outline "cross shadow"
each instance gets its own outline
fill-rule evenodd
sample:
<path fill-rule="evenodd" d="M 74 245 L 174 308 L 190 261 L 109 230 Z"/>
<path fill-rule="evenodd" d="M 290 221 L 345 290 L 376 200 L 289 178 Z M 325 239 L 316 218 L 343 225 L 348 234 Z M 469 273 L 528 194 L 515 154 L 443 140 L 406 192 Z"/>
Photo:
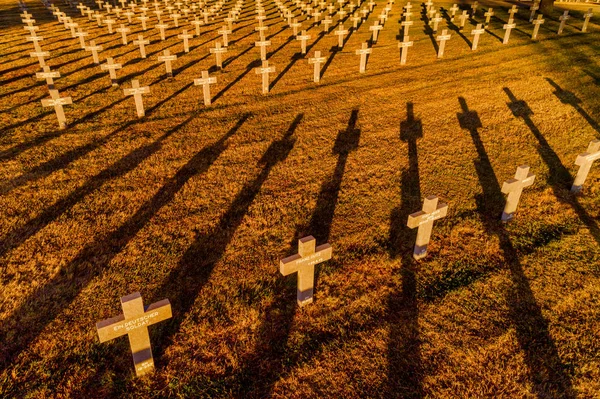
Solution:
<path fill-rule="evenodd" d="M 213 97 L 212 101 L 216 101 L 219 98 L 232 87 L 251 71 L 255 68 L 261 66 L 261 61 L 259 60 L 255 60 L 248 64 L 248 65 L 244 71 L 237 77 L 220 91 Z"/>
<path fill-rule="evenodd" d="M 258 331 L 257 344 L 251 354 L 247 356 L 236 377 L 236 385 L 240 387 L 240 397 L 269 397 L 277 380 L 290 371 L 300 360 L 299 354 L 302 353 L 302 360 L 306 361 L 306 357 L 318 352 L 318 348 L 310 347 L 309 352 L 296 350 L 288 347 L 288 341 L 296 311 L 296 288 L 294 278 L 280 278 L 274 288 L 275 298 L 270 306 L 265 310 L 262 323 Z M 355 128 L 359 110 L 355 109 L 351 114 L 347 129 L 339 132 L 333 150 L 339 157 L 331 179 L 323 183 L 318 196 L 316 205 L 310 220 L 306 226 L 298 226 L 290 246 L 290 254 L 296 251 L 298 239 L 313 234 L 319 246 L 329 241 L 332 224 L 347 160 L 350 153 L 358 148 L 360 130 Z M 318 339 L 318 345 L 322 345 L 324 340 Z M 314 282 L 318 281 L 317 271 Z M 321 269 L 317 266 L 316 271 Z"/>
<path fill-rule="evenodd" d="M 417 140 L 423 137 L 423 129 L 421 120 L 414 117 L 414 104 L 409 102 L 407 106 L 407 119 L 400 124 L 400 139 L 408 144 L 408 168 L 402 172 L 401 183 L 401 205 L 391 211 L 388 246 L 390 257 L 395 258 L 401 257 L 402 262 L 400 291 L 393 291 L 388 298 L 388 317 L 390 321 L 390 330 L 387 355 L 388 359 L 387 384 L 386 391 L 390 397 L 395 396 L 406 398 L 420 398 L 424 396 L 422 387 L 423 371 L 420 343 L 418 318 L 417 285 L 417 265 L 412 256 L 412 249 L 411 244 L 416 240 L 416 232 L 407 228 L 406 223 L 410 214 L 421 208 L 421 196 Z"/>
<path fill-rule="evenodd" d="M 555 82 L 549 78 L 545 78 L 546 80 L 555 90 L 553 93 L 562 103 L 570 105 L 595 129 L 597 133 L 600 133 L 600 125 L 579 105 L 583 102 L 573 92 L 567 91 L 563 89 Z"/>
<path fill-rule="evenodd" d="M 515 117 L 522 119 L 538 141 L 536 148 L 542 159 L 549 169 L 549 173 L 547 181 L 552 188 L 557 198 L 562 202 L 569 204 L 578 215 L 580 219 L 588 228 L 593 238 L 600 244 L 600 228 L 596 222 L 581 205 L 578 201 L 576 196 L 570 195 L 570 185 L 572 182 L 572 178 L 569 172 L 563 164 L 558 156 L 534 123 L 531 117 L 533 113 L 525 101 L 517 99 L 510 89 L 505 87 L 503 89 L 511 101 L 507 105 Z"/>
<path fill-rule="evenodd" d="M 423 33 L 425 33 L 430 39 L 437 55 L 438 51 L 439 53 L 439 46 L 435 38 L 435 35 L 432 28 L 426 23 L 425 22 Z"/>
<path fill-rule="evenodd" d="M 505 296 L 509 309 L 509 315 L 516 330 L 517 338 L 525 358 L 534 393 L 539 399 L 551 397 L 575 398 L 568 368 L 560 359 L 556 346 L 550 334 L 548 323 L 544 316 L 526 277 L 519 259 L 519 254 L 512 244 L 510 235 L 498 217 L 498 207 L 504 200 L 502 191 L 478 131 L 482 124 L 476 112 L 469 110 L 464 98 L 458 97 L 463 112 L 457 115 L 462 128 L 469 131 L 478 154 L 478 158 L 475 162 L 475 167 L 483 193 L 476 198 L 478 212 L 487 232 L 498 237 L 502 254 L 510 273 L 513 286 L 506 290 Z"/>
<path fill-rule="evenodd" d="M 68 265 L 43 285 L 37 288 L 13 311 L 0 328 L 0 337 L 4 345 L 0 351 L 0 369 L 5 369 L 19 353 L 25 349 L 58 314 L 76 298 L 80 291 L 102 271 L 108 267 L 110 262 L 151 218 L 163 206 L 169 201 L 187 180 L 183 181 L 176 180 L 183 177 L 188 179 L 197 171 L 185 168 L 176 177 L 173 185 L 161 190 L 148 202 L 125 224 L 106 237 L 102 237 L 83 248 Z M 36 232 L 71 208 L 110 180 L 125 175 L 162 148 L 163 142 L 198 116 L 203 111 L 198 111 L 184 121 L 166 132 L 155 141 L 135 150 L 93 177 L 66 197 L 58 201 L 24 226 L 20 231 L 30 237 L 33 233 L 26 230 L 28 227 Z M 221 152 L 222 142 L 200 152 L 202 159 L 194 158 L 198 165 L 202 165 L 203 160 L 208 161 L 201 171 L 206 170 L 215 159 L 214 151 Z M 99 254 L 105 254 L 107 250 L 112 251 L 106 259 L 102 256 L 95 258 Z M 228 135 L 233 134 L 239 127 L 239 123 Z M 114 246 L 105 246 L 111 242 Z M 2 254 L 6 252 L 3 245 Z"/>

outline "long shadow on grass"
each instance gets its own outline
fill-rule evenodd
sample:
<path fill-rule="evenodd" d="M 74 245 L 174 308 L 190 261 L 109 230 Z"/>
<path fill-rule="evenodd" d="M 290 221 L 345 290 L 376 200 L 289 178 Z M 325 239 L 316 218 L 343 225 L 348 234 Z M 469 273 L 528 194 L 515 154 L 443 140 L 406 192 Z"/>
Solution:
<path fill-rule="evenodd" d="M 0 339 L 3 343 L 0 354 L 0 369 L 4 369 L 18 354 L 28 346 L 45 327 L 51 321 L 64 309 L 95 276 L 107 267 L 110 261 L 162 206 L 164 206 L 192 175 L 205 171 L 223 150 L 224 141 L 237 130 L 246 117 L 243 117 L 234 128 L 221 140 L 202 151 L 178 172 L 171 183 L 166 185 L 125 224 L 106 237 L 101 238 L 85 247 L 74 259 L 48 282 L 29 295 L 15 311 L 5 320 L 0 328 Z M 33 231 L 37 231 L 105 184 L 109 180 L 123 176 L 162 148 L 164 141 L 197 117 L 200 112 L 196 112 L 181 123 L 166 132 L 155 141 L 135 150 L 89 180 L 66 197 L 62 199 L 26 224 L 21 230 L 20 235 L 32 235 L 27 226 Z M 23 239 L 17 235 L 17 240 Z"/>
<path fill-rule="evenodd" d="M 275 383 L 284 375 L 288 373 L 302 360 L 315 354 L 326 340 L 315 337 L 307 340 L 307 348 L 288 348 L 288 341 L 296 311 L 295 300 L 295 280 L 288 278 L 284 287 L 279 283 L 274 287 L 275 297 L 268 308 L 264 311 L 263 320 L 258 332 L 257 344 L 252 353 L 246 355 L 235 380 L 236 392 L 239 397 L 261 398 L 270 396 Z M 298 239 L 310 235 L 315 237 L 318 245 L 328 242 L 343 177 L 349 154 L 358 148 L 360 130 L 355 128 L 359 111 L 355 109 L 352 113 L 346 129 L 339 132 L 333 150 L 339 157 L 331 179 L 323 183 L 317 200 L 316 207 L 307 226 L 298 226 L 291 244 L 291 254 L 297 250 Z"/>
<path fill-rule="evenodd" d="M 570 105 L 595 129 L 597 133 L 600 133 L 600 125 L 579 105 L 583 102 L 573 92 L 567 91 L 563 89 L 555 82 L 549 78 L 545 78 L 546 80 L 555 90 L 553 93 L 562 103 Z"/>
<path fill-rule="evenodd" d="M 549 331 L 548 323 L 544 317 L 532 291 L 519 259 L 519 255 L 512 242 L 509 234 L 500 220 L 499 216 L 504 199 L 499 182 L 496 176 L 478 131 L 482 125 L 477 112 L 469 110 L 464 98 L 460 97 L 459 101 L 463 112 L 457 115 L 462 128 L 469 131 L 478 154 L 478 159 L 473 162 L 484 194 L 476 196 L 477 210 L 488 234 L 497 236 L 500 242 L 500 250 L 511 275 L 512 285 L 505 294 L 511 320 L 516 330 L 517 339 L 524 354 L 534 392 L 538 398 L 575 398 L 568 369 L 559 357 L 558 351 Z"/>
<path fill-rule="evenodd" d="M 576 196 L 570 194 L 570 187 L 572 182 L 572 178 L 566 167 L 562 164 L 561 160 L 534 123 L 531 117 L 534 113 L 524 100 L 518 100 L 511 90 L 505 87 L 504 90 L 511 101 L 507 104 L 515 117 L 522 119 L 538 141 L 536 148 L 542 159 L 547 166 L 549 171 L 547 182 L 552 188 L 556 196 L 561 202 L 569 204 L 577 214 L 581 221 L 586 225 L 595 241 L 600 245 L 600 228 L 597 223 L 580 204 Z"/>
<path fill-rule="evenodd" d="M 407 119 L 400 124 L 400 138 L 408 144 L 408 169 L 402 172 L 401 183 L 401 204 L 391 212 L 390 223 L 389 250 L 391 258 L 402 257 L 401 280 L 401 291 L 392 293 L 388 299 L 388 317 L 390 324 L 390 331 L 388 349 L 387 395 L 408 398 L 423 398 L 422 381 L 423 375 L 419 333 L 417 291 L 416 276 L 417 264 L 412 257 L 411 244 L 415 239 L 416 233 L 406 227 L 407 216 L 421 207 L 421 197 L 417 140 L 423 137 L 422 122 L 414 117 L 414 103 L 407 103 Z"/>

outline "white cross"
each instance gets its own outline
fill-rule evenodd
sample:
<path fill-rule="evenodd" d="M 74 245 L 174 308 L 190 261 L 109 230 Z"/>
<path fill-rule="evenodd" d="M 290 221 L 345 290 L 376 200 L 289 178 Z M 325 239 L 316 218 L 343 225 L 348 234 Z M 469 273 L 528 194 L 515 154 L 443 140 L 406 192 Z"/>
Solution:
<path fill-rule="evenodd" d="M 127 40 L 127 32 L 131 31 L 130 30 L 130 29 L 126 27 L 122 24 L 120 24 L 120 28 L 116 29 L 116 32 L 121 33 L 122 37 L 122 43 L 123 45 L 127 45 L 128 41 Z"/>
<path fill-rule="evenodd" d="M 403 41 L 398 43 L 398 47 L 401 48 L 401 65 L 405 65 L 406 63 L 408 48 L 409 47 L 413 46 L 413 42 L 409 40 L 409 36 L 405 35 L 403 39 Z"/>
<path fill-rule="evenodd" d="M 95 40 L 91 40 L 89 43 L 90 45 L 86 47 L 85 48 L 86 51 L 90 51 L 92 54 L 94 64 L 98 65 L 100 63 L 98 55 L 98 51 L 102 51 L 102 46 L 98 45 L 95 44 Z"/>
<path fill-rule="evenodd" d="M 300 41 L 301 43 L 301 50 L 302 54 L 306 54 L 306 42 L 311 39 L 311 36 L 306 34 L 306 31 L 302 31 L 302 34 L 297 36 L 296 39 Z"/>
<path fill-rule="evenodd" d="M 535 26 L 533 31 L 532 33 L 532 37 L 530 37 L 534 40 L 538 38 L 537 37 L 540 25 L 544 23 L 546 21 L 543 19 L 543 15 L 539 14 L 537 19 L 532 22 Z"/>
<path fill-rule="evenodd" d="M 50 53 L 46 51 L 35 51 L 37 52 L 32 52 L 28 55 L 33 58 L 37 57 L 40 65 L 42 68 L 46 65 L 45 62 L 45 57 L 49 57 L 50 55 Z"/>
<path fill-rule="evenodd" d="M 564 11 L 563 15 L 559 18 L 561 22 L 557 33 L 560 34 L 562 33 L 565 26 L 567 20 L 570 19 L 570 16 L 568 15 L 569 11 L 567 10 L 568 11 Z"/>
<path fill-rule="evenodd" d="M 42 99 L 42 106 L 47 107 L 54 107 L 57 117 L 59 124 L 60 129 L 66 128 L 66 118 L 64 113 L 63 106 L 66 105 L 72 104 L 72 100 L 71 97 L 65 97 L 61 98 L 57 90 L 50 89 L 49 91 L 52 99 Z"/>
<path fill-rule="evenodd" d="M 123 65 L 115 63 L 112 57 L 108 57 L 107 60 L 106 64 L 101 65 L 101 69 L 104 70 L 108 70 L 111 80 L 113 86 L 118 86 L 116 74 L 116 69 L 121 69 Z"/>
<path fill-rule="evenodd" d="M 445 42 L 451 38 L 451 34 L 447 34 L 447 29 L 443 29 L 442 32 L 440 36 L 437 36 L 436 40 L 440 42 L 438 52 L 438 58 L 442 58 L 444 53 L 445 46 Z"/>
<path fill-rule="evenodd" d="M 340 24 L 338 30 L 337 30 L 333 33 L 338 36 L 338 48 L 341 49 L 343 48 L 344 40 L 344 34 L 345 36 L 348 32 L 348 30 L 344 29 L 344 28 L 343 24 Z"/>
<path fill-rule="evenodd" d="M 319 51 L 315 51 L 314 56 L 313 58 L 309 58 L 308 61 L 309 64 L 314 64 L 314 76 L 313 78 L 314 82 L 320 82 L 320 74 L 321 64 L 325 62 L 326 61 L 326 57 L 321 57 L 321 52 Z"/>
<path fill-rule="evenodd" d="M 185 53 L 189 53 L 189 44 L 188 40 L 191 38 L 193 38 L 193 35 L 187 33 L 187 30 L 183 29 L 185 30 L 182 30 L 182 34 L 177 36 L 179 39 L 183 39 L 184 51 Z"/>
<path fill-rule="evenodd" d="M 262 40 L 260 41 L 255 42 L 255 47 L 260 47 L 261 60 L 266 60 L 266 47 L 271 45 L 271 41 Z"/>
<path fill-rule="evenodd" d="M 223 45 L 224 47 L 228 47 L 228 35 L 232 33 L 232 31 L 226 28 L 228 27 L 224 26 L 223 27 L 223 28 L 217 32 L 217 33 L 222 35 L 223 39 Z"/>
<path fill-rule="evenodd" d="M 571 193 L 576 193 L 580 192 L 594 161 L 600 159 L 600 140 L 597 139 L 590 142 L 586 152 L 579 155 L 578 156 L 575 162 L 576 165 L 580 167 L 577 174 L 571 189 Z"/>
<path fill-rule="evenodd" d="M 225 47 L 221 47 L 221 44 L 222 43 L 218 42 L 215 44 L 215 48 L 211 48 L 209 49 L 210 53 L 215 54 L 216 60 L 216 65 L 218 68 L 222 68 L 222 54 L 227 52 L 227 48 Z"/>
<path fill-rule="evenodd" d="M 515 25 L 513 18 L 509 19 L 508 24 L 505 24 L 502 28 L 506 30 L 503 40 L 503 44 L 507 44 L 509 40 L 510 34 L 512 29 L 516 27 L 516 23 Z"/>
<path fill-rule="evenodd" d="M 132 80 L 132 88 L 128 88 L 124 89 L 124 95 L 128 96 L 129 95 L 133 95 L 136 106 L 137 116 L 140 118 L 144 116 L 145 114 L 142 98 L 142 95 L 150 92 L 150 88 L 148 86 L 142 87 L 139 86 L 139 80 Z"/>
<path fill-rule="evenodd" d="M 39 79 L 45 79 L 48 87 L 51 90 L 54 86 L 53 78 L 57 78 L 61 76 L 59 71 L 51 71 L 50 67 L 48 66 L 44 66 L 43 68 L 43 72 L 37 72 L 35 76 Z"/>
<path fill-rule="evenodd" d="M 376 43 L 378 38 L 378 35 L 379 31 L 383 29 L 383 26 L 379 25 L 379 21 L 374 21 L 374 23 L 373 25 L 369 27 L 369 30 L 373 32 L 372 35 L 372 39 L 373 43 Z"/>
<path fill-rule="evenodd" d="M 165 34 L 165 29 L 169 27 L 167 26 L 169 25 L 161 23 L 154 26 L 158 29 L 159 29 L 160 33 L 161 40 L 163 41 L 166 39 Z"/>
<path fill-rule="evenodd" d="M 141 57 L 145 59 L 146 58 L 145 45 L 150 43 L 150 41 L 144 39 L 143 35 L 138 35 L 138 36 L 137 40 L 134 40 L 133 43 L 134 45 L 138 45 L 140 51 Z"/>
<path fill-rule="evenodd" d="M 204 105 L 211 105 L 210 84 L 216 84 L 217 80 L 216 77 L 209 77 L 209 72 L 205 70 L 206 71 L 202 71 L 202 78 L 198 79 L 194 79 L 194 85 L 198 86 L 199 85 L 203 86 L 203 91 Z"/>
<path fill-rule="evenodd" d="M 507 200 L 501 219 L 503 222 L 507 222 L 513 218 L 519 202 L 520 197 L 524 188 L 532 185 L 535 179 L 535 175 L 529 173 L 529 166 L 523 165 L 518 167 L 514 178 L 508 180 L 503 183 L 502 190 L 503 193 L 508 194 Z"/>
<path fill-rule="evenodd" d="M 593 17 L 592 8 L 589 8 L 587 12 L 582 16 L 586 19 L 584 19 L 584 23 L 582 28 L 582 32 L 587 32 L 587 28 L 589 23 L 590 18 Z"/>
<path fill-rule="evenodd" d="M 359 72 L 361 73 L 365 73 L 366 67 L 366 65 L 367 55 L 372 53 L 372 49 L 368 47 L 368 43 L 362 43 L 361 49 L 355 51 L 356 55 L 360 55 L 360 61 Z"/>
<path fill-rule="evenodd" d="M 413 253 L 414 259 L 419 260 L 423 258 L 427 255 L 427 249 L 430 239 L 434 221 L 444 217 L 447 215 L 448 205 L 444 203 L 438 203 L 439 200 L 437 196 L 430 196 L 424 199 L 422 210 L 409 215 L 407 224 L 409 228 L 418 228 L 417 237 Z"/>
<path fill-rule="evenodd" d="M 266 95 L 269 91 L 269 73 L 273 73 L 276 71 L 275 66 L 269 66 L 269 64 L 267 60 L 263 61 L 262 62 L 262 66 L 255 69 L 256 74 L 262 74 L 262 93 Z"/>
<path fill-rule="evenodd" d="M 173 77 L 172 68 L 171 62 L 176 60 L 178 56 L 174 55 L 171 55 L 169 50 L 167 49 L 163 51 L 163 56 L 159 56 L 157 60 L 164 62 L 165 64 L 166 72 L 168 77 Z"/>
<path fill-rule="evenodd" d="M 472 49 L 473 51 L 477 49 L 479 38 L 480 35 L 485 33 L 485 29 L 482 28 L 482 24 L 477 24 L 476 29 L 471 30 L 471 35 L 474 35 L 474 37 L 472 45 Z"/>

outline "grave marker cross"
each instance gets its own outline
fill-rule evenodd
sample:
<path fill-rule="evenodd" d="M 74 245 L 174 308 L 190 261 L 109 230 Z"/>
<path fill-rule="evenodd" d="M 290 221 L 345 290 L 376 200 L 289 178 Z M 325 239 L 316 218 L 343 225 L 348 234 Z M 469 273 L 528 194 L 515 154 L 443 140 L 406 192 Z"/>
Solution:
<path fill-rule="evenodd" d="M 503 40 L 503 44 L 507 44 L 509 40 L 510 34 L 512 29 L 516 27 L 516 24 L 515 24 L 513 19 L 511 18 L 510 18 L 507 24 L 504 25 L 503 28 L 506 31 Z"/>
<path fill-rule="evenodd" d="M 124 95 L 128 96 L 133 95 L 136 106 L 137 116 L 140 118 L 144 116 L 145 114 L 142 98 L 142 94 L 146 94 L 150 92 L 150 88 L 148 86 L 142 87 L 139 86 L 139 80 L 132 80 L 132 88 L 128 88 L 124 89 Z"/>
<path fill-rule="evenodd" d="M 540 25 L 544 23 L 545 21 L 542 14 L 541 14 L 539 15 L 538 15 L 537 19 L 532 22 L 535 26 L 533 31 L 532 33 L 532 37 L 530 37 L 534 40 L 538 38 L 537 37 L 539 31 Z"/>
<path fill-rule="evenodd" d="M 518 167 L 514 178 L 508 180 L 503 183 L 502 192 L 508 195 L 505 207 L 501 219 L 504 222 L 510 221 L 513 217 L 518 205 L 520 197 L 524 188 L 530 186 L 534 183 L 535 175 L 529 173 L 529 166 L 523 165 Z"/>
<path fill-rule="evenodd" d="M 165 64 L 166 72 L 168 77 L 171 78 L 173 77 L 172 66 L 171 62 L 177 59 L 177 55 L 172 55 L 170 54 L 170 50 L 167 49 L 163 51 L 163 55 L 158 57 L 158 60 L 164 62 Z"/>
<path fill-rule="evenodd" d="M 121 69 L 123 65 L 116 63 L 114 63 L 114 61 L 112 57 L 108 57 L 107 60 L 106 64 L 101 65 L 101 69 L 103 70 L 107 70 L 109 71 L 110 79 L 111 77 L 112 86 L 117 86 L 118 84 L 117 82 L 116 69 Z"/>
<path fill-rule="evenodd" d="M 308 63 L 310 64 L 314 64 L 314 72 L 313 81 L 318 83 L 319 81 L 320 83 L 321 64 L 325 62 L 326 61 L 326 57 L 321 57 L 321 52 L 319 51 L 315 51 L 314 56 L 313 58 L 309 58 Z"/>
<path fill-rule="evenodd" d="M 269 64 L 267 60 L 263 61 L 262 62 L 262 66 L 255 69 L 256 74 L 262 74 L 262 93 L 266 95 L 269 91 L 269 73 L 273 73 L 276 71 L 275 66 L 269 66 Z"/>
<path fill-rule="evenodd" d="M 216 77 L 209 77 L 209 71 L 202 71 L 202 78 L 198 79 L 194 79 L 194 85 L 199 85 L 203 86 L 203 93 L 204 105 L 211 105 L 210 84 L 216 84 L 217 82 Z"/>
<path fill-rule="evenodd" d="M 362 43 L 362 45 L 361 49 L 356 50 L 355 53 L 360 56 L 360 60 L 359 71 L 361 73 L 365 73 L 366 69 L 366 65 L 367 55 L 372 53 L 372 49 L 368 47 L 368 43 Z"/>
<path fill-rule="evenodd" d="M 594 161 L 600 159 L 600 140 L 596 139 L 596 140 L 591 141 L 586 152 L 579 155 L 578 156 L 575 162 L 576 165 L 580 167 L 577 174 L 571 189 L 571 193 L 576 193 L 580 192 L 590 170 Z"/>
<path fill-rule="evenodd" d="M 49 91 L 52 99 L 44 99 L 41 101 L 43 107 L 54 107 L 57 117 L 59 124 L 60 129 L 66 129 L 66 118 L 64 113 L 63 106 L 72 104 L 72 100 L 71 97 L 66 97 L 60 98 L 58 90 L 51 89 Z"/>
<path fill-rule="evenodd" d="M 447 214 L 448 205 L 444 203 L 438 203 L 439 200 L 437 196 L 430 196 L 424 199 L 422 210 L 409 215 L 407 224 L 409 228 L 418 228 L 417 237 L 413 253 L 414 259 L 418 260 L 424 258 L 427 254 L 427 247 L 429 243 L 434 221 L 446 216 Z"/>
<path fill-rule="evenodd" d="M 451 34 L 447 34 L 447 29 L 443 29 L 442 32 L 440 36 L 437 36 L 436 40 L 440 42 L 438 52 L 438 58 L 442 58 L 444 53 L 445 46 L 445 42 L 451 38 Z"/>
<path fill-rule="evenodd" d="M 137 40 L 134 40 L 133 43 L 134 45 L 138 45 L 140 51 L 141 57 L 145 59 L 146 58 L 145 45 L 150 43 L 150 41 L 144 39 L 143 35 L 138 35 L 138 36 Z"/>
<path fill-rule="evenodd" d="M 474 37 L 472 45 L 472 49 L 473 51 L 477 49 L 479 38 L 480 35 L 484 33 L 485 33 L 485 29 L 482 28 L 482 24 L 477 24 L 476 29 L 475 29 L 471 31 L 471 35 L 474 35 Z"/>

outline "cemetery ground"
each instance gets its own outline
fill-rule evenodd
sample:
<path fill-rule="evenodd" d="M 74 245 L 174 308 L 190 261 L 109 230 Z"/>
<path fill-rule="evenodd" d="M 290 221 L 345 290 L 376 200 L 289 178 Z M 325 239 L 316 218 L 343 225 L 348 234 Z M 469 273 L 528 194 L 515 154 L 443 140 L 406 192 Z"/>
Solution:
<path fill-rule="evenodd" d="M 0 84 L 0 271 L 0 397 L 394 397 L 598 398 L 600 386 L 600 165 L 594 165 L 580 195 L 570 194 L 576 158 L 600 132 L 600 7 L 595 7 L 588 34 L 580 33 L 581 15 L 589 6 L 568 4 L 572 17 L 560 37 L 556 33 L 564 4 L 558 4 L 533 42 L 526 7 L 520 10 L 508 45 L 501 44 L 510 3 L 482 2 L 497 13 L 474 53 L 470 48 L 472 20 L 462 33 L 447 23 L 450 35 L 443 59 L 436 59 L 436 42 L 417 15 L 406 65 L 400 66 L 397 40 L 401 2 L 397 1 L 361 75 L 356 50 L 371 37 L 368 29 L 384 1 L 337 52 L 337 36 L 318 36 L 322 27 L 310 27 L 306 58 L 271 1 L 263 2 L 268 15 L 269 63 L 276 66 L 269 94 L 262 96 L 254 18 L 254 2 L 247 0 L 231 36 L 222 71 L 215 70 L 212 48 L 221 24 L 203 26 L 201 35 L 190 40 L 190 53 L 184 53 L 179 29 L 169 28 L 164 43 L 153 26 L 146 33 L 148 59 L 139 59 L 139 50 L 60 3 L 104 48 L 102 55 L 121 63 L 118 88 L 40 2 L 26 1 L 39 27 L 47 64 L 62 74 L 54 83 L 61 96 L 72 96 L 73 105 L 64 106 L 68 127 L 60 131 L 52 108 L 42 108 L 40 100 L 49 97 L 45 82 L 34 77 L 40 68 L 26 39 L 15 1 L 1 0 Z M 136 379 L 126 337 L 100 344 L 94 322 L 121 314 L 119 298 L 139 290 L 146 304 L 170 299 L 174 317 L 149 328 L 157 371 Z M 279 275 L 279 259 L 297 252 L 297 239 L 309 235 L 333 246 L 333 259 L 317 266 L 314 304 L 300 308 L 296 304 L 296 277 Z M 418 211 L 429 194 L 448 202 L 448 216 L 435 223 L 427 258 L 415 262 L 411 256 L 416 232 L 405 226 L 409 214 Z M 499 187 L 524 163 L 536 176 L 534 185 L 524 190 L 515 219 L 505 224 L 499 222 L 505 198 Z M 147 116 L 137 119 L 133 98 L 122 94 L 134 78 L 152 90 L 143 97 Z M 211 86 L 212 106 L 202 105 L 202 88 L 192 84 L 208 68 L 218 81 Z M 312 83 L 313 70 L 306 60 L 317 50 L 327 57 L 320 84 Z M 166 48 L 178 56 L 170 79 L 158 57 Z"/>

